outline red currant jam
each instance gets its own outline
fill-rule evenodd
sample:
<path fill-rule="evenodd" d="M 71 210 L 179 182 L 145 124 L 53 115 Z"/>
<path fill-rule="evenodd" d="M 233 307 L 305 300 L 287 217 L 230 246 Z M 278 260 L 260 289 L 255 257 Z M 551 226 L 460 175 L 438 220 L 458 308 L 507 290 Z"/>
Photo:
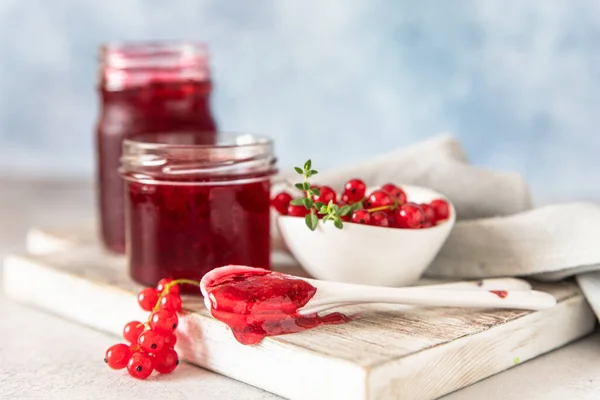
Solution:
<path fill-rule="evenodd" d="M 137 136 L 125 142 L 123 167 L 122 171 L 127 183 L 126 198 L 127 253 L 131 278 L 147 286 L 155 286 L 163 278 L 185 278 L 199 281 L 208 271 L 220 266 L 236 263 L 270 268 L 270 177 L 274 172 L 270 141 L 238 145 L 227 144 L 211 146 L 195 143 L 193 135 L 171 133 L 164 136 L 157 134 Z M 193 293 L 198 291 L 186 285 L 180 289 Z M 176 139 L 184 145 L 175 145 Z M 168 145 L 162 142 L 167 137 Z"/>
<path fill-rule="evenodd" d="M 508 292 L 504 290 L 490 290 L 490 293 L 492 293 L 499 297 L 500 298 L 505 298 L 508 296 Z"/>
<path fill-rule="evenodd" d="M 323 316 L 317 314 L 301 315 L 297 312 L 316 294 L 317 289 L 305 280 L 279 273 L 255 268 L 230 266 L 211 272 L 202 283 L 202 289 L 210 304 L 211 315 L 229 326 L 238 342 L 247 345 L 258 344 L 264 337 L 300 332 L 326 324 L 338 324 L 348 322 L 350 318 L 340 313 L 333 313 Z"/>
<path fill-rule="evenodd" d="M 118 171 L 123 140 L 134 135 L 147 132 L 186 131 L 193 132 L 207 144 L 213 143 L 215 139 L 215 123 L 211 114 L 209 102 L 211 87 L 206 50 L 202 45 L 189 43 L 142 43 L 132 44 L 107 45 L 102 48 L 102 60 L 99 90 L 101 108 L 96 135 L 98 187 L 101 235 L 106 248 L 121 253 L 125 250 L 124 200 L 123 181 Z"/>

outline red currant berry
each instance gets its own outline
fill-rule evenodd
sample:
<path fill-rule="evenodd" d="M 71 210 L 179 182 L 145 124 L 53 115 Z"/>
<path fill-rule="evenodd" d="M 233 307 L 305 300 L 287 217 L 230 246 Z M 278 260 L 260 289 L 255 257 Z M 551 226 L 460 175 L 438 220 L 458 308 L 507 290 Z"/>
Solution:
<path fill-rule="evenodd" d="M 170 334 L 165 336 L 164 339 L 164 345 L 163 349 L 166 348 L 174 348 L 176 344 L 177 340 L 177 336 L 173 333 Z"/>
<path fill-rule="evenodd" d="M 343 199 L 350 204 L 357 202 L 361 200 L 365 197 L 366 191 L 366 185 L 362 180 L 358 179 L 351 179 L 344 185 Z"/>
<path fill-rule="evenodd" d="M 115 344 L 107 349 L 104 360 L 110 368 L 117 370 L 122 369 L 126 367 L 132 355 L 131 349 L 128 345 L 124 344 Z"/>
<path fill-rule="evenodd" d="M 137 379 L 145 379 L 150 376 L 153 370 L 153 361 L 151 357 L 147 354 L 140 352 L 135 352 L 131 357 L 127 365 L 127 369 L 129 374 L 133 377 Z"/>
<path fill-rule="evenodd" d="M 156 353 L 160 352 L 163 348 L 164 344 L 164 336 L 152 330 L 147 330 L 140 335 L 138 339 L 138 344 L 141 350 L 150 353 Z"/>
<path fill-rule="evenodd" d="M 370 220 L 370 215 L 368 211 L 364 209 L 360 209 L 353 212 L 351 218 L 351 222 L 359 224 L 369 224 Z"/>
<path fill-rule="evenodd" d="M 407 199 L 407 197 L 404 191 L 400 188 L 390 183 L 389 183 L 382 186 L 381 190 L 388 194 L 400 205 L 402 205 L 406 203 Z"/>
<path fill-rule="evenodd" d="M 389 183 L 385 183 L 387 184 L 382 185 L 380 190 L 381 190 L 391 195 L 397 188 L 397 186 L 393 184 Z"/>
<path fill-rule="evenodd" d="M 393 206 L 393 200 L 388 194 L 381 190 L 376 190 L 370 194 L 365 202 L 365 208 L 369 209 L 382 207 L 385 206 Z"/>
<path fill-rule="evenodd" d="M 397 220 L 396 217 L 396 210 L 386 210 L 385 212 L 388 218 L 388 226 L 392 228 L 397 228 L 398 226 Z"/>
<path fill-rule="evenodd" d="M 425 221 L 421 226 L 420 229 L 424 229 L 429 228 L 435 225 L 429 221 Z"/>
<path fill-rule="evenodd" d="M 343 195 L 342 193 L 340 200 L 338 204 L 342 204 L 341 203 L 350 205 L 354 203 L 354 202 L 351 201 L 349 196 L 345 193 Z"/>
<path fill-rule="evenodd" d="M 298 206 L 289 204 L 288 209 L 288 214 L 286 215 L 297 217 L 304 217 L 310 212 L 306 207 L 302 205 Z"/>
<path fill-rule="evenodd" d="M 449 218 L 450 212 L 450 208 L 448 202 L 442 199 L 436 199 L 430 203 L 433 210 L 435 214 L 435 221 L 431 221 L 436 222 L 445 220 Z"/>
<path fill-rule="evenodd" d="M 178 318 L 176 313 L 168 310 L 159 310 L 152 314 L 150 321 L 150 325 L 153 330 L 159 333 L 165 334 L 169 334 L 174 332 L 178 325 Z"/>
<path fill-rule="evenodd" d="M 152 311 L 156 304 L 158 300 L 158 294 L 156 289 L 152 288 L 145 288 L 140 291 L 137 296 L 138 302 L 141 308 L 146 311 Z"/>
<path fill-rule="evenodd" d="M 276 210 L 278 212 L 282 215 L 287 215 L 288 211 L 288 207 L 291 200 L 292 200 L 292 196 L 289 193 L 285 192 L 281 192 L 274 197 L 271 202 L 272 205 Z"/>
<path fill-rule="evenodd" d="M 155 355 L 153 364 L 156 371 L 162 374 L 167 374 L 173 372 L 179 363 L 178 355 L 176 351 L 172 349 L 167 349 L 162 352 Z"/>
<path fill-rule="evenodd" d="M 389 227 L 389 222 L 388 215 L 384 212 L 376 212 L 370 215 L 370 225 L 384 227 Z"/>
<path fill-rule="evenodd" d="M 426 222 L 431 222 L 435 221 L 435 213 L 432 206 L 430 204 L 424 203 L 419 205 L 423 211 L 425 216 Z"/>
<path fill-rule="evenodd" d="M 157 289 L 158 293 L 163 293 L 169 283 L 173 282 L 173 279 L 166 278 L 160 280 L 157 286 Z M 169 286 L 168 293 L 175 294 L 179 294 L 180 292 L 179 286 L 177 284 Z"/>
<path fill-rule="evenodd" d="M 396 199 L 399 205 L 402 205 L 407 203 L 408 199 L 406 194 L 403 190 L 399 188 L 398 190 L 400 191 L 398 194 Z"/>
<path fill-rule="evenodd" d="M 400 207 L 400 208 L 396 213 L 396 218 L 399 228 L 415 229 L 420 227 L 425 221 L 425 216 L 423 211 L 417 204 L 413 203 L 408 203 Z"/>
<path fill-rule="evenodd" d="M 137 321 L 132 321 L 127 323 L 123 329 L 123 335 L 124 339 L 131 343 L 137 343 L 138 339 L 140 335 L 144 330 L 144 326 L 141 322 Z"/>
<path fill-rule="evenodd" d="M 325 204 L 328 204 L 331 200 L 334 203 L 338 202 L 337 201 L 337 197 L 336 193 L 331 187 L 327 186 L 322 186 L 319 188 L 320 192 L 319 195 L 317 195 L 313 196 L 314 203 L 315 202 L 321 202 Z"/>
<path fill-rule="evenodd" d="M 160 308 L 163 309 L 172 311 L 177 312 L 181 311 L 182 307 L 182 302 L 181 297 L 177 294 L 170 293 L 160 299 Z"/>

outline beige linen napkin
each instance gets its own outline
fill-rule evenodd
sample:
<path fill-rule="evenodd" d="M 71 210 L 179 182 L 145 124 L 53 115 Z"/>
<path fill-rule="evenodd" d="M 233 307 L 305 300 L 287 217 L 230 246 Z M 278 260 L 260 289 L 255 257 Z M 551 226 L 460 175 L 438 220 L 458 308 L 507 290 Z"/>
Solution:
<path fill-rule="evenodd" d="M 570 203 L 544 207 L 503 217 L 462 221 L 457 223 L 439 254 L 427 271 L 427 275 L 441 277 L 484 278 L 499 276 L 521 276 L 542 274 L 538 277 L 547 280 L 558 280 L 580 272 L 583 266 L 592 266 L 600 262 L 600 206 L 587 203 Z"/>
<path fill-rule="evenodd" d="M 450 135 L 443 135 L 434 139 L 372 159 L 366 162 L 319 173 L 314 182 L 330 185 L 338 190 L 351 177 L 361 177 L 369 187 L 389 182 L 400 184 L 410 184 L 432 188 L 448 197 L 456 207 L 458 220 L 446 243 L 426 273 L 429 277 L 460 278 L 485 278 L 501 276 L 535 276 L 549 280 L 561 279 L 586 270 L 595 270 L 600 262 L 600 206 L 587 203 L 576 203 L 548 206 L 532 210 L 530 194 L 525 180 L 516 173 L 492 171 L 469 165 L 459 142 Z M 274 225 L 273 234 L 273 245 L 277 248 L 285 248 Z M 280 178 L 298 181 L 292 170 L 292 174 L 282 174 Z M 281 190 L 281 186 L 275 186 L 274 191 Z"/>

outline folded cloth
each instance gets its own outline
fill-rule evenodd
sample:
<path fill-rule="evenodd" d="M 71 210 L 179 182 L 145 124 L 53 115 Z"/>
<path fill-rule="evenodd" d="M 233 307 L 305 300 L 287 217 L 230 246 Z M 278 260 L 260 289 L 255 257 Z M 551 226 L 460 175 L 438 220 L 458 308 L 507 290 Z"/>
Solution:
<path fill-rule="evenodd" d="M 428 276 L 442 277 L 481 278 L 505 276 L 521 276 L 543 274 L 539 277 L 548 280 L 558 280 L 580 272 L 583 266 L 593 266 L 600 262 L 600 206 L 588 203 L 571 203 L 548 206 L 508 216 L 457 222 L 447 241 L 437 257 L 427 271 Z"/>
<path fill-rule="evenodd" d="M 328 184 L 338 191 L 349 178 L 357 177 L 362 178 L 369 187 L 391 182 L 399 185 L 406 184 L 428 187 L 445 195 L 454 204 L 458 220 L 446 243 L 426 273 L 430 277 L 458 278 L 485 278 L 501 276 L 545 276 L 547 280 L 560 279 L 577 273 L 582 270 L 594 270 L 600 263 L 600 206 L 587 203 L 575 203 L 549 206 L 532 210 L 531 197 L 525 180 L 516 173 L 492 171 L 469 165 L 459 141 L 449 135 L 445 135 L 373 159 L 366 162 L 329 171 L 320 171 L 313 181 L 319 184 Z M 286 249 L 274 224 L 272 244 L 275 248 Z M 298 182 L 298 175 L 290 174 L 281 174 L 280 181 Z M 275 184 L 274 191 L 281 190 L 281 186 Z"/>

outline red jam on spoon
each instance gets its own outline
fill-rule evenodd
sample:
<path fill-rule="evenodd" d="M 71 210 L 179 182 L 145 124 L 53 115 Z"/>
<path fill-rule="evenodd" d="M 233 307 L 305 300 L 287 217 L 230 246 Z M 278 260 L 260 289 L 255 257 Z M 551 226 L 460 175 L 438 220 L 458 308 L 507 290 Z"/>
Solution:
<path fill-rule="evenodd" d="M 338 324 L 348 322 L 350 318 L 340 313 L 333 313 L 323 316 L 317 314 L 301 315 L 297 312 L 317 293 L 317 288 L 304 280 L 280 273 L 257 268 L 237 266 L 228 266 L 212 270 L 202 279 L 201 286 L 202 292 L 213 316 L 228 325 L 239 342 L 246 345 L 257 344 L 265 337 L 299 332 L 326 324 Z"/>

